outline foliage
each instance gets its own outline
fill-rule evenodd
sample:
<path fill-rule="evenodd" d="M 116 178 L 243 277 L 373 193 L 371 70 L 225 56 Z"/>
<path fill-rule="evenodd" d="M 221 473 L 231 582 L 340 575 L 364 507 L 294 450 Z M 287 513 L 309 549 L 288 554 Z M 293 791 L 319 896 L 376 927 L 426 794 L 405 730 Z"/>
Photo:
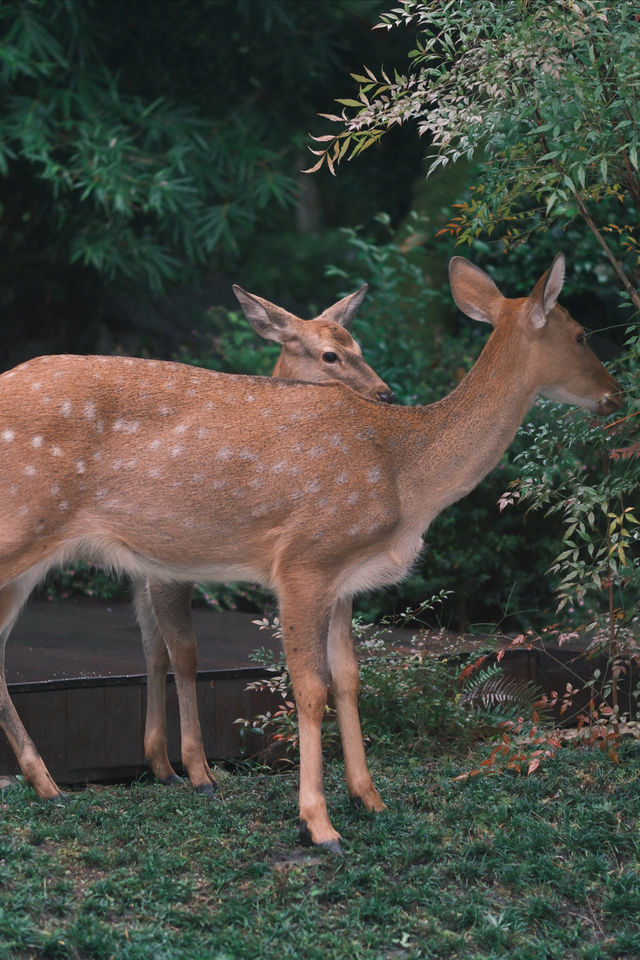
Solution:
<path fill-rule="evenodd" d="M 1 129 L 0 172 L 5 178 L 29 173 L 39 184 L 38 199 L 47 205 L 38 212 L 38 223 L 48 216 L 56 221 L 58 243 L 72 263 L 79 262 L 110 279 L 117 277 L 139 282 L 157 293 L 180 275 L 185 259 L 194 264 L 206 262 L 219 246 L 235 247 L 261 208 L 271 201 L 291 203 L 294 182 L 280 171 L 275 152 L 263 146 L 247 147 L 243 124 L 214 125 L 197 103 L 176 102 L 170 95 L 139 93 L 123 71 L 113 71 L 111 60 L 118 21 L 99 5 L 22 0 L 3 4 L 0 10 L 2 80 L 5 105 Z"/>
<path fill-rule="evenodd" d="M 585 0 L 552 3 L 518 0 L 497 4 L 488 1 L 441 3 L 434 0 L 405 0 L 401 6 L 381 16 L 379 28 L 407 27 L 417 31 L 415 47 L 410 54 L 410 73 L 354 75 L 359 85 L 358 97 L 338 100 L 344 107 L 341 116 L 329 115 L 328 119 L 341 125 L 341 133 L 319 136 L 319 160 L 311 170 L 356 156 L 396 126 L 412 121 L 430 140 L 431 174 L 441 165 L 475 157 L 480 161 L 482 176 L 471 201 L 462 206 L 456 226 L 459 241 L 468 240 L 503 223 L 509 244 L 524 239 L 531 231 L 580 216 L 596 238 L 637 310 L 640 299 L 632 278 L 638 276 L 640 185 L 638 162 L 639 130 L 636 91 L 640 67 L 640 28 L 634 3 Z M 598 203 L 608 196 L 620 205 L 612 222 L 598 222 Z"/>
<path fill-rule="evenodd" d="M 50 572 L 40 589 L 43 596 L 50 601 L 56 601 L 65 600 L 73 596 L 83 596 L 107 599 L 121 598 L 126 594 L 123 586 L 113 572 L 101 566 L 83 562 L 79 562 L 72 567 L 66 567 L 54 570 Z"/>
<path fill-rule="evenodd" d="M 306 129 L 315 129 L 313 118 L 302 119 L 314 102 L 320 110 L 337 78 L 352 65 L 352 50 L 373 50 L 377 35 L 370 30 L 382 0 L 335 0 L 329 5 L 291 3 L 287 0 L 142 0 L 114 4 L 93 0 L 8 0 L 0 6 L 0 85 L 4 106 L 0 122 L 0 295 L 6 327 L 0 366 L 18 362 L 36 352 L 145 352 L 167 357 L 178 343 L 190 312 L 195 326 L 210 303 L 232 305 L 231 282 L 237 280 L 290 306 L 312 302 L 316 295 L 326 229 L 369 217 L 383 197 L 396 214 L 406 206 L 406 186 L 420 162 L 417 146 L 407 145 L 400 162 L 404 177 L 397 179 L 398 157 L 389 168 L 386 149 L 371 161 L 370 174 L 355 190 L 350 176 L 329 194 L 321 180 L 301 190 L 299 173 Z"/>
<path fill-rule="evenodd" d="M 495 768 L 499 756 L 506 768 L 520 770 L 528 755 L 532 771 L 538 767 L 539 744 L 544 743 L 550 757 L 549 744 L 557 745 L 556 736 L 548 721 L 540 690 L 528 681 L 517 682 L 503 672 L 498 660 L 483 668 L 488 655 L 469 662 L 460 673 L 459 657 L 452 661 L 429 652 L 429 630 L 404 637 L 400 643 L 387 629 L 418 622 L 445 600 L 444 593 L 422 602 L 418 609 L 407 608 L 402 617 L 388 618 L 375 628 L 356 617 L 351 625 L 360 672 L 359 709 L 364 737 L 372 756 L 399 747 L 422 756 L 439 756 L 480 740 L 498 743 L 481 766 Z M 256 650 L 252 658 L 272 672 L 269 677 L 248 683 L 247 690 L 266 690 L 281 701 L 275 709 L 253 717 L 236 719 L 244 735 L 246 756 L 276 770 L 298 764 L 298 735 L 295 707 L 288 670 L 282 653 L 274 662 L 272 650 Z M 329 701 L 323 726 L 324 752 L 333 757 L 340 746 L 336 712 Z M 282 639 L 280 620 L 266 617 L 253 623 Z M 528 742 L 511 751 L 512 738 L 519 736 L 526 727 L 529 732 Z M 504 648 L 497 656 L 502 659 Z"/>

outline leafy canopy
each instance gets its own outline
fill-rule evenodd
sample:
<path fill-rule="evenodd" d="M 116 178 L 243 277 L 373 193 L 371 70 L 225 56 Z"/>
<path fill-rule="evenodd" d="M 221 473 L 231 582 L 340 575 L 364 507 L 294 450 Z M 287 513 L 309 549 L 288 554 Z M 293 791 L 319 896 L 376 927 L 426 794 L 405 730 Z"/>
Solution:
<path fill-rule="evenodd" d="M 454 226 L 460 240 L 469 240 L 484 230 L 492 231 L 497 223 L 506 224 L 513 240 L 523 239 L 530 231 L 580 215 L 593 233 L 636 309 L 640 309 L 637 283 L 640 248 L 638 218 L 640 203 L 638 90 L 640 86 L 640 22 L 635 3 L 624 0 L 519 0 L 462 2 L 458 0 L 408 0 L 380 18 L 379 28 L 407 27 L 417 31 L 415 48 L 410 52 L 410 69 L 406 74 L 366 71 L 353 77 L 359 84 L 358 97 L 338 100 L 344 106 L 340 116 L 327 115 L 342 131 L 317 138 L 319 159 L 310 172 L 326 164 L 333 172 L 338 161 L 355 157 L 398 125 L 414 122 L 430 144 L 430 175 L 441 165 L 475 157 L 482 165 L 482 179 L 471 204 L 464 204 Z M 612 222 L 599 222 L 598 206 L 605 198 L 614 198 L 618 209 Z"/>
<path fill-rule="evenodd" d="M 235 248 L 262 208 L 272 200 L 285 204 L 293 199 L 294 179 L 283 172 L 277 151 L 248 135 L 246 116 L 226 109 L 222 121 L 212 96 L 208 106 L 200 101 L 198 89 L 212 90 L 212 77 L 196 78 L 193 95 L 185 96 L 184 80 L 163 57 L 163 50 L 178 47 L 186 56 L 185 35 L 168 37 L 169 29 L 192 30 L 194 52 L 198 44 L 193 5 L 165 5 L 148 11 L 155 44 L 136 36 L 144 10 L 140 4 L 121 5 L 39 0 L 15 0 L 0 5 L 0 87 L 4 99 L 0 124 L 0 176 L 5 180 L 2 240 L 24 234 L 24 223 L 37 221 L 49 231 L 55 222 L 56 245 L 71 260 L 93 268 L 108 279 L 123 278 L 158 291 L 179 275 L 185 261 L 202 265 L 215 250 Z M 37 196 L 37 211 L 25 206 L 25 198 Z M 200 12 L 209 22 L 215 12 L 210 7 Z M 11 195 L 20 196 L 20 209 L 14 211 Z M 129 58 L 129 48 L 138 50 L 138 61 Z M 33 237 L 24 240 L 31 249 Z"/>

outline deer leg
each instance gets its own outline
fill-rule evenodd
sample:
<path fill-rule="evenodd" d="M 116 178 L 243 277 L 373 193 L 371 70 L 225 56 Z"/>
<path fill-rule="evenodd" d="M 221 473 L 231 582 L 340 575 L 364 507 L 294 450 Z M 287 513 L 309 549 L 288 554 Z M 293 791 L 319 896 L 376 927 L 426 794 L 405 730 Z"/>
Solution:
<path fill-rule="evenodd" d="M 298 717 L 300 757 L 299 814 L 302 840 L 335 852 L 341 852 L 341 838 L 330 822 L 326 806 L 323 783 L 321 724 L 326 709 L 328 673 L 327 660 L 327 636 L 329 620 L 329 609 L 313 602 L 304 602 L 300 590 L 294 595 L 289 591 L 278 591 L 284 650 L 291 679 Z"/>
<path fill-rule="evenodd" d="M 27 782 L 33 787 L 39 797 L 44 800 L 57 800 L 64 799 L 64 795 L 49 773 L 37 749 L 28 734 L 10 698 L 5 678 L 5 648 L 8 637 L 23 603 L 40 576 L 29 577 L 28 572 L 0 589 L 0 726 L 4 731 L 15 754 L 22 774 Z"/>
<path fill-rule="evenodd" d="M 328 646 L 329 668 L 334 699 L 338 717 L 344 756 L 347 790 L 352 803 L 360 805 L 368 811 L 376 812 L 386 809 L 385 805 L 373 783 L 367 764 L 358 711 L 359 672 L 354 650 L 351 629 L 352 604 L 350 600 L 339 600 L 332 611 L 329 629 Z"/>
<path fill-rule="evenodd" d="M 180 716 L 182 762 L 193 788 L 212 797 L 218 788 L 205 756 L 197 707 L 196 690 L 197 656 L 197 643 L 193 628 L 190 609 L 192 589 L 192 584 L 160 584 L 149 581 L 147 586 L 151 606 L 162 637 L 167 648 L 175 676 Z M 166 730 L 164 735 L 166 752 Z"/>
<path fill-rule="evenodd" d="M 150 599 L 147 581 L 140 580 L 135 583 L 135 596 L 134 600 L 137 618 L 141 631 L 143 648 L 147 670 L 147 693 L 144 744 L 145 757 L 155 777 L 164 785 L 182 783 L 182 779 L 177 775 L 169 760 L 167 748 L 166 711 L 166 679 L 170 663 L 168 651 Z M 191 595 L 192 585 L 176 585 L 173 589 L 177 592 L 183 589 Z"/>

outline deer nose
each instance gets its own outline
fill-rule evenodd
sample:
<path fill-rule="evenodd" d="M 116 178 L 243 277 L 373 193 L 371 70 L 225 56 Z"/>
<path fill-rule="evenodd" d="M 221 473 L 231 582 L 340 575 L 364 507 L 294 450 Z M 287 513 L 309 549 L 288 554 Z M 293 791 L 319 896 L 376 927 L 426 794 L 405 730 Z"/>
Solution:
<path fill-rule="evenodd" d="M 604 395 L 599 402 L 597 412 L 602 416 L 606 416 L 614 412 L 622 407 L 622 403 L 614 396 L 608 395 Z"/>
<path fill-rule="evenodd" d="M 377 399 L 382 402 L 393 404 L 395 401 L 395 394 L 390 390 L 385 391 L 379 391 L 377 395 Z"/>

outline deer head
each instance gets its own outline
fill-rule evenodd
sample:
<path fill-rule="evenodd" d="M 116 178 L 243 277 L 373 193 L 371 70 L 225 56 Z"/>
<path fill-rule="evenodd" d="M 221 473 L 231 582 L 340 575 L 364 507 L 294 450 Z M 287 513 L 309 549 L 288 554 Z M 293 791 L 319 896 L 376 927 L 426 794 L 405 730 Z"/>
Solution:
<path fill-rule="evenodd" d="M 314 382 L 340 381 L 363 396 L 389 403 L 394 403 L 394 394 L 365 361 L 360 347 L 347 330 L 368 289 L 366 284 L 356 292 L 343 298 L 314 319 L 305 321 L 262 298 L 247 292 L 237 285 L 233 288 L 247 318 L 259 335 L 282 345 L 282 350 L 273 372 L 274 377 Z"/>

